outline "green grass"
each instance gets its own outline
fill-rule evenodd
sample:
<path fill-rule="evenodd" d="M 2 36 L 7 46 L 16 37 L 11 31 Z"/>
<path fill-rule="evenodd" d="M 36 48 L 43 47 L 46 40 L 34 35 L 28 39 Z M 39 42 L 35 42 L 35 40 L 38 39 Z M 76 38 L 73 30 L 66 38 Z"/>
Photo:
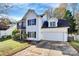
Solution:
<path fill-rule="evenodd" d="M 70 42 L 69 42 L 79 53 L 79 41 L 72 41 Z"/>
<path fill-rule="evenodd" d="M 22 50 L 27 47 L 31 45 L 26 42 L 25 43 L 21 42 L 23 43 L 16 41 L 15 41 L 11 39 L 10 39 L 8 40 L 7 40 L 0 42 L 0 55 L 4 56 L 7 55 L 11 55 L 17 52 Z"/>

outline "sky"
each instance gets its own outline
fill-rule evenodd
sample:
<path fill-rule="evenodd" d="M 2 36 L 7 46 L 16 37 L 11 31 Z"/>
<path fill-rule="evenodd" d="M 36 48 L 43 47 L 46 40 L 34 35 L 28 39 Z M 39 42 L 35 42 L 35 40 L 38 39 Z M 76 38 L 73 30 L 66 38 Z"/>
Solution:
<path fill-rule="evenodd" d="M 11 4 L 14 5 L 13 7 L 9 9 L 9 11 L 8 15 L 13 18 L 17 20 L 21 20 L 22 18 L 28 10 L 29 9 L 34 9 L 37 14 L 43 14 L 45 10 L 49 9 L 50 8 L 55 8 L 59 6 L 59 4 L 53 3 L 54 4 L 50 3 L 42 3 L 44 4 L 40 3 L 42 4 L 38 3 L 32 3 L 26 4 L 28 3 L 25 4 L 22 3 L 18 4 Z"/>

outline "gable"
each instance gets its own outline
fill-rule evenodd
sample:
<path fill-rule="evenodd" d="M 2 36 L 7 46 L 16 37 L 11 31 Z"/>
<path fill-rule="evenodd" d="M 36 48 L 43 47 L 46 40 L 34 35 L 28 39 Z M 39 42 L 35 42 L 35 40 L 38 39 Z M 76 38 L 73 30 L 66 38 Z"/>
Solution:
<path fill-rule="evenodd" d="M 28 10 L 25 16 L 24 17 L 24 18 L 29 19 L 35 19 L 37 15 L 34 10 Z"/>

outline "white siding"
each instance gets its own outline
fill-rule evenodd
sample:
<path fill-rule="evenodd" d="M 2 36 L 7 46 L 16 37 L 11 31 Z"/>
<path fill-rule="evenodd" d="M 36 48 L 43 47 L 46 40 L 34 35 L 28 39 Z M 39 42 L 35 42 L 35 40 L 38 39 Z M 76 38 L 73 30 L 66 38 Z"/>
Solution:
<path fill-rule="evenodd" d="M 36 32 L 36 38 L 27 38 L 27 40 L 33 40 L 38 41 L 44 39 L 42 40 L 46 40 L 59 41 L 67 41 L 67 40 L 68 35 L 67 37 L 68 32 L 67 34 L 68 29 L 67 31 L 68 28 L 67 27 L 56 28 L 43 28 L 45 29 L 41 28 L 44 21 L 46 21 L 47 19 L 46 15 L 44 16 L 43 17 L 43 18 L 37 16 L 36 13 L 35 13 L 31 11 L 32 12 L 27 12 L 29 13 L 25 16 L 26 20 L 26 33 L 31 32 Z M 36 25 L 34 25 L 28 26 L 28 20 L 30 19 L 36 19 Z M 56 27 L 58 26 L 57 25 L 58 19 L 56 18 L 52 18 L 47 21 L 49 22 L 53 21 L 51 22 L 56 22 L 55 26 L 56 24 Z"/>
<path fill-rule="evenodd" d="M 12 25 L 9 29 L 5 30 L 0 30 L 0 38 L 3 36 L 8 35 L 12 35 L 13 30 L 17 29 L 16 28 L 16 25 Z"/>
<path fill-rule="evenodd" d="M 26 20 L 26 33 L 31 32 L 36 32 L 36 38 L 27 38 L 27 40 L 34 40 L 39 41 L 40 40 L 40 36 L 41 34 L 40 35 L 41 31 L 41 25 L 40 27 L 41 23 L 40 17 L 37 17 L 37 15 L 33 13 L 28 13 Z M 28 20 L 30 19 L 36 19 L 36 25 L 32 25 L 28 26 Z"/>
<path fill-rule="evenodd" d="M 50 22 L 55 22 L 55 27 L 57 27 L 58 19 L 56 18 L 50 18 L 48 21 L 48 26 L 51 27 L 50 24 Z"/>
<path fill-rule="evenodd" d="M 0 30 L 0 38 L 5 35 L 6 35 L 6 31 L 2 30 Z"/>
<path fill-rule="evenodd" d="M 12 35 L 13 30 L 15 30 L 17 26 L 15 25 L 11 25 L 11 27 L 7 30 L 6 31 L 7 36 L 8 35 Z"/>

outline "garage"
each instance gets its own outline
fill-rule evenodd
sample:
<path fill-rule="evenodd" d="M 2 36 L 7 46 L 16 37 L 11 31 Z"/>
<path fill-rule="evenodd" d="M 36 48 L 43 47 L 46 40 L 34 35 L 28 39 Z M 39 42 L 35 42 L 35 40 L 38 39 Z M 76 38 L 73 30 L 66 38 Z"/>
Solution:
<path fill-rule="evenodd" d="M 67 28 L 45 28 L 47 29 L 42 29 L 41 34 L 42 32 L 42 40 L 57 41 L 67 41 L 68 36 L 67 33 Z"/>

